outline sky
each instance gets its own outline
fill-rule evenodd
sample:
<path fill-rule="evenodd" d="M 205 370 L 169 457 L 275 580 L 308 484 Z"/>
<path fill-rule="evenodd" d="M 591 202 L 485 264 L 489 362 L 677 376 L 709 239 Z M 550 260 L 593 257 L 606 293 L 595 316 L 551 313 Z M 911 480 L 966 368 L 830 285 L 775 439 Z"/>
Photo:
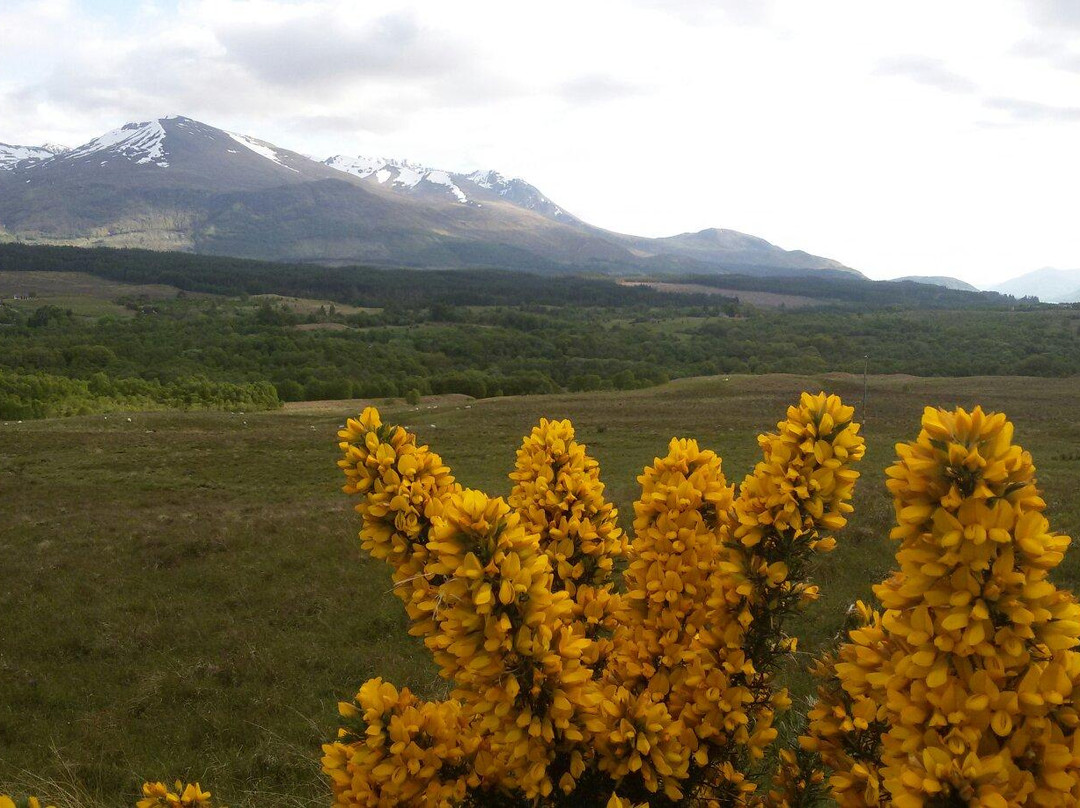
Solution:
<path fill-rule="evenodd" d="M 780 245 L 834 258 L 877 279 L 911 274 L 956 276 L 983 287 L 1043 266 L 1080 267 L 1080 0 L 904 0 L 599 0 L 535 3 L 473 0 L 4 0 L 0 4 L 0 142 L 79 144 L 128 121 L 180 114 L 321 158 L 336 154 L 402 157 L 451 171 L 490 168 L 526 179 L 576 216 L 607 229 L 654 237 L 718 226 L 751 233 Z"/>

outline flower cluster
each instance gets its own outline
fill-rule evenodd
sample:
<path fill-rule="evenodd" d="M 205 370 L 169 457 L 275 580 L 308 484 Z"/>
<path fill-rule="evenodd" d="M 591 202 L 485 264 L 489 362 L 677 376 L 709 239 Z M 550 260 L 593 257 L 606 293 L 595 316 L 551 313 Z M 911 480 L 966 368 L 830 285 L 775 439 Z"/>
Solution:
<path fill-rule="evenodd" d="M 765 611 L 784 615 L 816 599 L 818 589 L 806 582 L 806 565 L 814 556 L 834 549 L 835 539 L 821 533 L 844 528 L 858 473 L 851 465 L 863 457 L 865 445 L 853 416 L 853 409 L 842 404 L 838 397 L 821 394 L 814 396 L 804 393 L 798 406 L 791 406 L 775 432 L 758 438 L 764 456 L 744 482 L 734 503 L 735 523 L 730 532 L 729 551 L 724 567 L 727 576 L 718 579 L 714 597 L 719 607 L 721 599 L 731 618 L 717 631 L 717 641 L 732 645 L 722 632 L 737 631 L 737 626 L 749 633 L 750 655 L 759 661 L 792 648 L 787 640 L 762 618 Z M 742 638 L 737 645 L 745 648 L 748 639 Z"/>
<path fill-rule="evenodd" d="M 529 530 L 538 534 L 541 548 L 551 560 L 554 577 L 552 588 L 557 591 L 565 589 L 574 597 L 579 586 L 603 587 L 612 581 L 615 560 L 624 554 L 627 542 L 617 523 L 617 510 L 603 497 L 604 485 L 599 479 L 599 463 L 587 454 L 585 446 L 577 442 L 571 421 L 541 419 L 517 452 L 515 470 L 509 475 L 514 485 L 508 500 L 510 507 L 518 512 Z"/>
<path fill-rule="evenodd" d="M 1012 442 L 1013 428 L 1003 414 L 926 409 L 917 441 L 898 446 L 899 459 L 888 471 L 897 521 L 891 537 L 899 542 L 899 572 L 874 589 L 884 613 L 869 614 L 824 673 L 829 700 L 812 717 L 807 746 L 820 748 L 836 771 L 831 784 L 844 805 L 894 805 L 900 808 L 942 804 L 960 804 L 1007 808 L 1014 806 L 1072 806 L 1080 803 L 1080 652 L 1080 604 L 1048 580 L 1048 572 L 1061 561 L 1070 539 L 1050 531 L 1029 455 Z M 848 751 L 859 746 L 859 732 L 866 743 L 862 759 Z"/>
<path fill-rule="evenodd" d="M 548 770 L 561 740 L 580 742 L 585 738 L 585 721 L 598 698 L 587 686 L 593 674 L 581 657 L 591 643 L 575 622 L 569 592 L 551 590 L 552 574 L 548 556 L 540 551 L 537 534 L 527 532 L 519 517 L 501 498 L 492 499 L 480 492 L 468 490 L 451 498 L 444 515 L 434 526 L 428 547 L 434 559 L 429 569 L 445 579 L 438 589 L 438 631 L 425 639 L 445 677 L 455 681 L 455 694 L 474 718 L 473 728 L 486 738 L 485 748 L 477 760 L 478 770 L 533 799 L 550 794 L 554 786 Z M 571 791 L 575 777 L 568 771 L 560 787 Z"/>
<path fill-rule="evenodd" d="M 852 466 L 863 457 L 865 444 L 853 419 L 854 411 L 835 396 L 802 394 L 799 404 L 788 408 L 787 418 L 777 424 L 777 431 L 759 436 L 763 458 L 741 485 L 728 518 L 720 524 L 724 551 L 718 566 L 720 574 L 710 577 L 707 604 L 709 616 L 700 635 L 702 643 L 716 654 L 718 669 L 731 672 L 733 678 L 721 702 L 725 711 L 720 725 L 726 730 L 710 741 L 709 765 L 700 769 L 706 793 L 719 793 L 738 803 L 749 800 L 756 787 L 743 774 L 764 756 L 765 748 L 776 739 L 775 715 L 791 706 L 786 689 L 775 687 L 775 677 L 782 659 L 794 651 L 797 643 L 783 632 L 784 620 L 817 599 L 817 588 L 808 582 L 813 558 L 834 548 L 836 539 L 824 534 L 844 527 L 858 473 Z M 781 772 L 779 777 L 795 783 L 804 778 L 798 772 Z"/>
<path fill-rule="evenodd" d="M 470 733 L 459 701 L 423 702 L 415 698 L 408 689 L 399 690 L 380 679 L 372 679 L 363 686 L 353 702 L 338 705 L 341 715 L 349 726 L 340 729 L 338 740 L 324 748 L 323 767 L 332 779 L 336 806 L 367 806 L 377 808 L 416 804 L 445 808 L 461 804 L 468 788 L 479 785 L 479 779 L 469 764 L 479 744 L 478 737 Z"/>
<path fill-rule="evenodd" d="M 413 625 L 454 690 L 450 701 L 426 704 L 378 679 L 367 683 L 342 713 L 347 722 L 322 759 L 339 806 L 449 806 L 465 804 L 483 789 L 494 803 L 558 804 L 562 800 L 626 808 L 651 802 L 735 805 L 762 803 L 746 764 L 759 759 L 776 736 L 772 716 L 789 705 L 786 692 L 772 686 L 778 658 L 795 646 L 781 634 L 785 614 L 810 602 L 816 592 L 807 582 L 809 558 L 832 547 L 822 532 L 842 527 L 863 446 L 849 409 L 826 395 L 804 396 L 775 433 L 760 437 L 765 456 L 738 493 L 725 481 L 719 456 L 689 440 L 672 440 L 667 455 L 644 470 L 629 549 L 600 481 L 599 468 L 566 421 L 540 421 L 519 449 L 508 501 L 459 487 L 441 460 L 401 427 L 386 426 L 370 407 L 340 433 L 347 493 L 358 496 L 364 549 L 388 563 Z M 779 807 L 794 803 L 778 795 L 810 786 L 815 774 L 791 770 L 787 781 L 767 796 Z M 625 594 L 614 593 L 616 562 L 626 553 Z"/>
<path fill-rule="evenodd" d="M 618 511 L 604 497 L 604 485 L 600 480 L 599 463 L 587 454 L 585 446 L 575 440 L 575 431 L 570 421 L 542 419 L 525 439 L 517 453 L 515 469 L 509 476 L 514 485 L 508 500 L 509 507 L 520 514 L 527 531 L 538 534 L 540 548 L 549 558 L 553 574 L 552 591 L 566 590 L 570 594 L 576 618 L 587 623 L 586 632 L 590 638 L 597 639 L 614 628 L 614 619 L 619 607 L 617 596 L 613 590 L 615 562 L 626 553 L 626 537 L 617 522 Z M 595 665 L 602 668 L 611 644 L 601 641 L 595 648 Z"/>
<path fill-rule="evenodd" d="M 347 493 L 360 495 L 364 548 L 391 565 L 416 632 L 432 652 L 443 676 L 454 683 L 454 709 L 478 743 L 462 745 L 470 770 L 504 789 L 534 800 L 556 789 L 569 793 L 587 768 L 589 726 L 601 698 L 595 676 L 599 654 L 598 630 L 610 626 L 611 570 L 622 545 L 613 507 L 603 501 L 597 465 L 568 434 L 540 425 L 531 464 L 522 456 L 515 492 L 520 508 L 512 509 L 505 501 L 458 487 L 439 458 L 402 428 L 383 426 L 376 410 L 370 408 L 340 433 Z M 359 788 L 337 789 L 351 743 L 338 740 L 323 762 L 333 774 L 340 804 L 359 804 Z M 388 769 L 352 767 L 372 780 Z M 558 501 L 542 493 L 548 479 Z M 555 584 L 555 564 L 561 564 L 560 586 Z"/>
<path fill-rule="evenodd" d="M 719 457 L 713 451 L 701 450 L 695 441 L 674 439 L 665 458 L 659 458 L 638 478 L 643 490 L 635 506 L 634 541 L 631 545 L 623 612 L 614 639 L 613 663 L 609 669 L 603 709 L 610 728 L 600 739 L 600 767 L 618 782 L 634 774 L 649 792 L 662 791 L 670 800 L 683 797 L 682 783 L 687 779 L 692 756 L 699 748 L 698 738 L 730 730 L 739 732 L 746 727 L 735 720 L 725 726 L 721 703 L 737 706 L 749 700 L 749 694 L 733 686 L 731 678 L 740 671 L 723 669 L 714 652 L 699 641 L 699 634 L 709 618 L 707 603 L 711 576 L 715 574 L 723 552 L 719 526 L 730 511 L 734 495 L 723 474 Z"/>
<path fill-rule="evenodd" d="M 0 808 L 42 808 L 41 801 L 36 797 L 31 796 L 18 801 L 7 795 L 0 795 Z M 51 805 L 47 808 L 53 808 Z"/>
<path fill-rule="evenodd" d="M 880 668 L 887 654 L 885 634 L 879 613 L 860 601 L 853 606 L 850 614 L 852 626 L 847 633 L 849 640 L 834 654 L 827 655 L 817 662 L 812 672 L 819 681 L 816 700 L 807 716 L 811 734 L 800 739 L 803 749 L 819 754 L 824 765 L 833 772 L 828 785 L 840 808 L 886 808 L 888 794 L 883 790 L 880 768 L 881 735 L 887 727 L 887 711 L 868 682 L 868 675 Z"/>
<path fill-rule="evenodd" d="M 210 808 L 212 793 L 203 791 L 198 783 L 185 784 L 178 779 L 171 790 L 162 782 L 144 783 L 142 790 L 143 798 L 137 802 L 136 808 Z"/>
<path fill-rule="evenodd" d="M 338 433 L 343 457 L 337 463 L 346 476 L 345 493 L 360 497 L 356 509 L 364 519 L 360 534 L 363 548 L 375 558 L 386 561 L 393 569 L 394 591 L 405 603 L 408 615 L 416 624 L 411 631 L 420 635 L 429 634 L 434 628 L 428 621 L 431 611 L 420 606 L 432 599 L 437 585 L 425 571 L 428 558 L 427 541 L 432 522 L 451 495 L 460 489 L 439 456 L 416 442 L 416 436 L 399 426 L 383 426 L 376 408 L 366 408 L 359 419 L 349 419 L 345 428 Z"/>
<path fill-rule="evenodd" d="M 779 766 L 773 778 L 772 786 L 764 802 L 765 808 L 809 808 L 822 805 L 827 794 L 825 777 L 820 758 L 811 752 L 799 749 L 781 748 L 779 752 Z"/>

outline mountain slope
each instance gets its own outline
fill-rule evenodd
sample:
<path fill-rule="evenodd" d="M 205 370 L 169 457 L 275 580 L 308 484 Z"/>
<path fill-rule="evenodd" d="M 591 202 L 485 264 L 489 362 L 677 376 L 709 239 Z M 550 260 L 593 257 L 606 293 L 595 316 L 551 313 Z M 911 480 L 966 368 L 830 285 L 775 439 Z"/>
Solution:
<path fill-rule="evenodd" d="M 44 243 L 144 247 L 277 260 L 388 264 L 425 267 L 493 266 L 552 271 L 571 269 L 621 273 L 750 271 L 762 274 L 799 274 L 831 270 L 853 273 L 835 261 L 779 248 L 753 236 L 718 229 L 655 240 L 613 233 L 582 223 L 524 180 L 507 178 L 494 171 L 460 173 L 425 167 L 407 161 L 337 156 L 322 163 L 270 143 L 178 116 L 125 125 L 75 148 L 57 152 L 9 147 L 0 163 L 0 237 Z"/>
<path fill-rule="evenodd" d="M 1066 270 L 1046 267 L 1011 279 L 992 288 L 992 290 L 1017 297 L 1034 296 L 1045 302 L 1055 303 L 1080 301 L 1080 269 Z"/>
<path fill-rule="evenodd" d="M 733 267 L 755 274 L 753 268 L 777 270 L 832 270 L 853 272 L 837 261 L 812 255 L 799 250 L 790 251 L 780 248 L 761 238 L 731 230 L 711 228 L 694 233 L 685 233 L 674 236 L 654 239 L 626 236 L 620 237 L 637 252 L 647 257 L 676 256 L 716 267 Z"/>

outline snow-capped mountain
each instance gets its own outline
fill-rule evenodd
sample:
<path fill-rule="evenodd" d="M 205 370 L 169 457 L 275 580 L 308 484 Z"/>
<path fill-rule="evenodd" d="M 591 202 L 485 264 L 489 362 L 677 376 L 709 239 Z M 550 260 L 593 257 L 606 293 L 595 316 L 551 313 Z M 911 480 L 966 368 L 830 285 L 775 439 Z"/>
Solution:
<path fill-rule="evenodd" d="M 46 171 L 52 173 L 75 170 L 141 166 L 151 169 L 167 169 L 175 165 L 179 173 L 217 163 L 236 165 L 267 160 L 294 173 L 300 173 L 297 168 L 290 166 L 290 156 L 307 162 L 311 161 L 250 136 L 224 131 L 181 116 L 169 116 L 155 120 L 128 123 L 76 147 L 49 154 L 35 166 L 39 169 L 30 178 Z"/>
<path fill-rule="evenodd" d="M 497 171 L 487 170 L 464 173 L 432 168 L 406 160 L 357 156 L 336 155 L 323 162 L 327 165 L 362 179 L 367 179 L 396 191 L 408 194 L 424 194 L 441 197 L 462 204 L 481 206 L 486 202 L 501 200 L 556 220 L 573 221 L 573 217 L 548 199 L 536 188 L 522 179 L 505 177 Z"/>
<path fill-rule="evenodd" d="M 488 266 L 553 271 L 584 270 L 621 273 L 654 272 L 751 272 L 759 274 L 799 274 L 826 271 L 854 272 L 831 260 L 780 248 L 753 236 L 715 229 L 658 240 L 618 234 L 582 222 L 523 179 L 505 177 L 497 171 L 455 172 L 402 160 L 337 156 L 322 162 L 248 135 L 228 131 L 186 117 L 172 116 L 123 125 L 72 149 L 0 147 L 0 236 L 44 242 L 180 250 L 266 259 L 429 267 Z"/>
<path fill-rule="evenodd" d="M 11 169 L 21 163 L 38 162 L 52 157 L 61 152 L 66 151 L 65 147 L 49 144 L 43 144 L 39 146 L 19 146 L 0 143 L 0 170 Z"/>
<path fill-rule="evenodd" d="M 139 164 L 153 164 L 160 168 L 168 167 L 167 157 L 164 146 L 166 137 L 165 129 L 159 120 L 140 123 L 129 123 L 120 128 L 109 132 L 59 156 L 59 159 L 74 161 L 82 160 L 120 158 L 134 161 Z"/>

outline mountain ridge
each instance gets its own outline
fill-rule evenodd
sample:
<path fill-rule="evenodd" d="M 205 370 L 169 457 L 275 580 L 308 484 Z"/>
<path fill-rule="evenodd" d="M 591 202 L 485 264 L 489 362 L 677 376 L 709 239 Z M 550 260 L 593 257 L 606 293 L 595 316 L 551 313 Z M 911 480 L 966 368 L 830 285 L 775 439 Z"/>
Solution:
<path fill-rule="evenodd" d="M 463 173 L 428 167 L 405 160 L 336 156 L 320 161 L 248 135 L 230 132 L 181 115 L 127 124 L 62 152 L 6 146 L 9 159 L 0 163 L 0 237 L 28 242 L 174 249 L 261 259 L 432 267 L 492 266 L 543 271 L 584 270 L 615 274 L 756 271 L 766 274 L 833 272 L 863 277 L 839 262 L 795 250 L 785 250 L 755 236 L 717 228 L 656 239 L 611 232 L 579 220 L 526 181 L 488 170 Z"/>
<path fill-rule="evenodd" d="M 1007 280 L 989 289 L 1017 297 L 1034 296 L 1044 302 L 1057 303 L 1067 303 L 1080 302 L 1080 269 L 1060 269 L 1052 267 L 1044 267 Z"/>
<path fill-rule="evenodd" d="M 907 281 L 925 284 L 940 286 L 950 289 L 962 291 L 979 291 L 976 286 L 960 279 L 950 276 L 939 276 L 908 275 L 891 279 L 893 282 L 902 282 Z"/>

